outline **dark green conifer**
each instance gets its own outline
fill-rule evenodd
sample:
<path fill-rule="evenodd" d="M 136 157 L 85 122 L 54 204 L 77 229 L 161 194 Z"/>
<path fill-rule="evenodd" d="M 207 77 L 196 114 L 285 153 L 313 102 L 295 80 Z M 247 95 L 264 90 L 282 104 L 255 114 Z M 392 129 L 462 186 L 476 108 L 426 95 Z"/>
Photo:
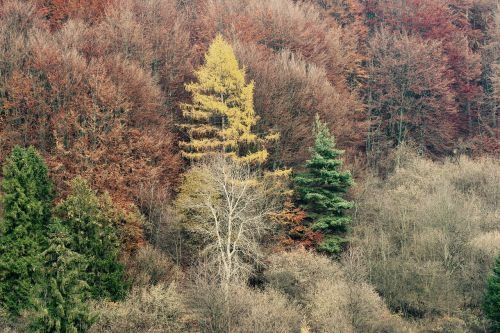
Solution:
<path fill-rule="evenodd" d="M 45 286 L 40 302 L 39 316 L 30 328 L 35 332 L 58 333 L 70 333 L 87 332 L 94 320 L 86 302 L 89 296 L 88 285 L 83 279 L 87 263 L 83 256 L 67 248 L 70 238 L 67 231 L 59 221 L 52 224 L 48 247 L 43 253 L 43 267 Z"/>
<path fill-rule="evenodd" d="M 51 208 L 53 197 L 52 184 L 48 175 L 48 170 L 43 160 L 33 147 L 23 148 L 16 146 L 7 160 L 3 168 L 2 195 L 2 202 L 4 214 L 1 220 L 0 249 L 0 303 L 11 315 L 16 316 L 24 309 L 32 307 L 36 298 L 40 280 L 41 260 L 41 254 L 46 245 L 46 232 L 51 216 Z"/>
<path fill-rule="evenodd" d="M 127 285 L 124 275 L 124 266 L 119 261 L 120 242 L 117 236 L 113 219 L 109 212 L 111 208 L 108 202 L 103 198 L 99 198 L 84 179 L 76 178 L 72 183 L 71 193 L 56 209 L 56 214 L 68 229 L 71 237 L 68 247 L 73 251 L 83 255 L 88 264 L 85 275 L 85 281 L 89 284 L 92 297 L 96 299 L 105 298 L 116 300 L 123 298 L 126 293 Z"/>
<path fill-rule="evenodd" d="M 483 308 L 486 315 L 491 321 L 493 325 L 494 332 L 500 332 L 500 254 L 496 257 L 496 262 L 494 266 L 491 274 L 488 280 L 486 293 L 483 305 Z"/>
<path fill-rule="evenodd" d="M 323 241 L 316 247 L 320 251 L 335 255 L 340 252 L 345 241 L 340 235 L 346 231 L 351 219 L 344 211 L 352 207 L 352 203 L 342 197 L 353 183 L 351 172 L 339 170 L 343 163 L 341 156 L 344 152 L 335 148 L 335 141 L 326 124 L 322 123 L 317 115 L 315 121 L 315 144 L 311 150 L 312 154 L 311 159 L 306 162 L 306 172 L 298 174 L 294 179 L 295 184 L 301 205 L 305 212 L 313 230 L 320 231 L 324 236 Z"/>

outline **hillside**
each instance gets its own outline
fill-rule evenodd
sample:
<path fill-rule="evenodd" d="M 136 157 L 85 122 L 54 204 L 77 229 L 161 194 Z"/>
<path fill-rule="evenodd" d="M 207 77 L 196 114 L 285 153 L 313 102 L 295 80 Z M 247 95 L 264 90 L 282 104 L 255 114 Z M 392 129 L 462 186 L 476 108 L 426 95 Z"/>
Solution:
<path fill-rule="evenodd" d="M 457 332 L 498 332 L 500 328 L 500 4 L 493 0 L 5 0 L 0 1 L 0 228 L 0 331 L 5 332 L 298 332 L 302 333 Z"/>

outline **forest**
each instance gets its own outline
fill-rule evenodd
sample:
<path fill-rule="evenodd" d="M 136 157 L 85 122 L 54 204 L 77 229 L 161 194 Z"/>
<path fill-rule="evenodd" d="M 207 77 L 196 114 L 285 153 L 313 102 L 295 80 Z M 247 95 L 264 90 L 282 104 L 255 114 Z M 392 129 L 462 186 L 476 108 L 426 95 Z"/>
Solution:
<path fill-rule="evenodd" d="M 500 5 L 498 0 L 0 0 L 0 333 L 87 333 L 500 333 Z"/>

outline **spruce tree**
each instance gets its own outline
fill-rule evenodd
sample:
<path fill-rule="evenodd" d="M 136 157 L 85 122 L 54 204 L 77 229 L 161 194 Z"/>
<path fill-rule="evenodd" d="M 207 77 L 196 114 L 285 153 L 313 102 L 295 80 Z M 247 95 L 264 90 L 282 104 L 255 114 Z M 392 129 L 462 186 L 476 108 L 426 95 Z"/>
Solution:
<path fill-rule="evenodd" d="M 237 161 L 243 161 L 256 164 L 264 162 L 268 155 L 267 150 L 262 146 L 265 142 L 277 138 L 277 135 L 270 135 L 265 138 L 260 138 L 252 132 L 252 127 L 256 125 L 258 119 L 254 110 L 253 96 L 254 82 L 246 83 L 244 70 L 240 68 L 231 46 L 219 34 L 211 44 L 205 58 L 205 64 L 194 73 L 198 82 L 186 84 L 186 90 L 192 94 L 192 104 L 185 104 L 181 105 L 186 122 L 180 126 L 185 129 L 189 137 L 189 141 L 179 142 L 184 157 L 191 160 L 198 160 L 212 153 L 221 153 L 232 158 Z"/>
<path fill-rule="evenodd" d="M 39 311 L 40 315 L 30 327 L 32 331 L 51 333 L 69 333 L 86 332 L 94 321 L 86 302 L 88 298 L 88 284 L 83 280 L 86 262 L 83 256 L 67 248 L 70 238 L 67 231 L 59 221 L 52 223 L 48 247 L 43 253 L 43 267 L 45 287 L 41 297 L 41 307 Z"/>
<path fill-rule="evenodd" d="M 67 246 L 73 251 L 83 255 L 88 265 L 84 275 L 84 280 L 89 284 L 92 297 L 96 299 L 105 298 L 116 300 L 123 298 L 126 293 L 127 285 L 124 275 L 124 266 L 119 261 L 120 242 L 117 236 L 113 219 L 108 215 L 109 206 L 103 198 L 99 198 L 84 179 L 77 178 L 73 180 L 70 195 L 56 207 L 56 214 L 68 229 L 71 238 Z"/>
<path fill-rule="evenodd" d="M 492 273 L 489 278 L 487 284 L 487 288 L 483 305 L 483 308 L 486 315 L 491 321 L 493 325 L 495 332 L 500 332 L 500 254 L 496 257 L 496 262 L 493 268 Z"/>
<path fill-rule="evenodd" d="M 13 316 L 17 316 L 23 310 L 33 306 L 40 283 L 41 254 L 46 245 L 46 229 L 50 221 L 53 196 L 52 184 L 48 175 L 48 170 L 43 160 L 33 147 L 23 148 L 16 146 L 7 160 L 3 168 L 2 194 L 2 203 L 4 211 L 4 215 L 1 221 L 0 250 L 0 304 Z"/>
<path fill-rule="evenodd" d="M 316 114 L 315 125 L 315 144 L 311 151 L 313 156 L 305 164 L 307 171 L 294 176 L 294 181 L 301 206 L 305 211 L 313 230 L 322 232 L 324 238 L 316 249 L 336 256 L 342 249 L 342 245 L 345 241 L 340 235 L 347 230 L 351 220 L 344 210 L 352 208 L 352 203 L 342 197 L 353 183 L 350 171 L 340 171 L 343 162 L 340 157 L 344 152 L 335 148 L 335 142 L 326 125 L 320 121 L 319 116 Z"/>

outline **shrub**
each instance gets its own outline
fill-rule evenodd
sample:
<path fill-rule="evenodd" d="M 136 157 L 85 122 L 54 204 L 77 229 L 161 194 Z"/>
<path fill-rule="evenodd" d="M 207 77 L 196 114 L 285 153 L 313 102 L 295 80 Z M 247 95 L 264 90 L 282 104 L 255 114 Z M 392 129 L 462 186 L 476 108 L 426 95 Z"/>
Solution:
<path fill-rule="evenodd" d="M 336 281 L 322 280 L 310 294 L 311 302 L 308 307 L 310 314 L 310 324 L 314 332 L 353 332 L 374 333 L 391 332 L 395 333 L 412 332 L 409 328 L 405 326 L 402 320 L 391 314 L 380 297 L 371 286 L 364 283 L 360 284 L 354 284 L 341 280 Z"/>
<path fill-rule="evenodd" d="M 331 279 L 329 280 L 340 278 L 341 272 L 340 267 L 326 257 L 321 255 L 316 255 L 311 252 L 303 250 L 296 250 L 298 251 L 280 253 L 271 255 L 268 259 L 268 268 L 265 272 L 265 278 L 270 288 L 280 291 L 296 302 L 305 305 L 307 301 L 308 291 L 312 288 L 320 281 Z"/>
<path fill-rule="evenodd" d="M 234 284 L 230 289 L 229 296 L 225 298 L 226 292 L 220 285 L 198 280 L 191 288 L 190 295 L 190 304 L 195 314 L 195 318 L 200 332 L 224 332 L 247 333 L 255 332 L 270 333 L 277 333 L 300 332 L 302 317 L 299 308 L 289 302 L 285 296 L 273 290 L 266 291 L 256 290 L 243 285 Z"/>
<path fill-rule="evenodd" d="M 249 289 L 248 287 L 238 287 L 233 291 L 231 304 L 235 310 L 232 315 L 236 317 L 235 328 L 234 332 L 241 333 L 250 333 L 254 332 L 271 333 L 286 333 L 299 332 L 302 318 L 300 309 L 289 302 L 285 296 L 273 290 L 262 291 Z"/>
<path fill-rule="evenodd" d="M 97 303 L 97 310 L 99 314 L 98 320 L 89 331 L 95 333 L 134 333 L 157 332 L 173 333 L 182 332 L 185 327 L 185 310 L 182 297 L 179 293 L 175 284 L 165 285 L 161 283 L 155 286 L 134 289 L 124 301 L 119 303 L 107 302 Z"/>
<path fill-rule="evenodd" d="M 363 281 L 363 275 L 356 278 L 346 277 L 342 266 L 332 261 L 326 257 L 302 250 L 275 254 L 269 258 L 269 265 L 265 274 L 269 288 L 277 290 L 287 295 L 289 299 L 304 306 L 306 320 L 313 332 L 371 332 L 375 333 L 384 332 L 411 332 L 411 328 L 397 316 L 391 314 L 380 297 L 371 286 Z"/>
<path fill-rule="evenodd" d="M 468 309 L 477 310 L 481 302 L 483 288 L 497 245 L 499 206 L 494 204 L 500 190 L 500 164 L 494 159 L 471 160 L 463 158 L 456 163 L 439 163 L 416 157 L 407 160 L 386 180 L 367 180 L 360 190 L 353 229 L 352 243 L 363 250 L 363 261 L 369 271 L 368 278 L 392 308 L 414 317 L 431 316 L 453 312 L 459 314 Z"/>
<path fill-rule="evenodd" d="M 176 267 L 170 258 L 166 254 L 155 248 L 149 245 L 146 245 L 138 250 L 130 264 L 131 267 L 128 273 L 134 285 L 156 285 L 160 283 L 167 284 L 171 282 L 180 274 L 180 270 Z"/>

